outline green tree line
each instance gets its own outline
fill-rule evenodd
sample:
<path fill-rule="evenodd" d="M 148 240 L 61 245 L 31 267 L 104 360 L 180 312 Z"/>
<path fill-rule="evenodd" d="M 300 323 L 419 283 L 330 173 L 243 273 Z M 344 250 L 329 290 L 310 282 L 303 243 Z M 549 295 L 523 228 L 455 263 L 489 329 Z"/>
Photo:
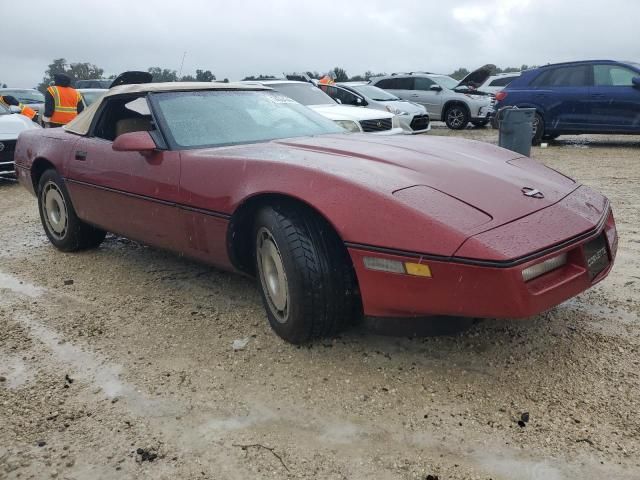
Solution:
<path fill-rule="evenodd" d="M 71 77 L 72 81 L 104 78 L 104 70 L 96 65 L 89 62 L 69 62 L 64 58 L 55 59 L 48 66 L 41 83 L 36 87 L 43 93 L 53 80 L 55 74 L 65 73 Z M 196 69 L 195 74 L 179 75 L 176 70 L 158 67 L 151 67 L 146 70 L 153 75 L 153 82 L 189 81 L 210 82 L 216 80 L 216 76 L 210 70 Z M 343 67 L 335 67 L 329 73 L 333 72 L 337 82 L 354 81 L 367 81 L 375 77 L 387 75 L 383 72 L 375 73 L 370 70 L 350 77 Z M 506 73 L 526 70 L 535 67 L 526 65 L 519 67 L 509 67 L 503 68 L 497 67 L 495 73 Z M 460 80 L 470 73 L 470 70 L 464 67 L 460 67 L 450 74 L 452 78 Z M 242 80 L 267 80 L 277 78 L 270 75 L 261 74 L 248 76 Z M 319 79 L 324 75 L 316 71 L 307 71 L 306 73 L 310 78 Z M 115 78 L 114 74 L 108 78 Z M 228 82 L 226 78 L 222 81 Z"/>
<path fill-rule="evenodd" d="M 78 80 L 102 79 L 105 70 L 89 62 L 82 62 L 70 63 L 64 58 L 54 59 L 48 66 L 41 83 L 37 87 L 43 94 L 53 80 L 55 75 L 61 73 L 67 74 L 74 82 Z M 190 74 L 179 76 L 178 71 L 159 67 L 151 67 L 146 70 L 153 75 L 153 82 L 192 81 L 210 82 L 216 80 L 216 76 L 209 70 L 197 69 L 194 76 Z M 117 75 L 112 75 L 108 78 L 115 78 Z"/>

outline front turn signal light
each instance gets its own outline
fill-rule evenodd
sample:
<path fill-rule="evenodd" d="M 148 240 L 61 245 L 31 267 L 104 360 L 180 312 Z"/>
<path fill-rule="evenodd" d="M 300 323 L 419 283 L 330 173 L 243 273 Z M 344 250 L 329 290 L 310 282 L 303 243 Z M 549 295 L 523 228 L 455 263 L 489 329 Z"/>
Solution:
<path fill-rule="evenodd" d="M 410 262 L 405 262 L 404 264 L 407 274 L 415 276 L 428 277 L 432 276 L 430 268 L 427 264 L 414 263 Z"/>
<path fill-rule="evenodd" d="M 422 263 L 407 262 L 403 262 L 396 260 L 374 257 L 365 257 L 363 259 L 365 267 L 371 270 L 382 271 L 392 273 L 404 274 L 423 277 L 430 277 L 432 276 L 430 267 L 426 264 Z"/>

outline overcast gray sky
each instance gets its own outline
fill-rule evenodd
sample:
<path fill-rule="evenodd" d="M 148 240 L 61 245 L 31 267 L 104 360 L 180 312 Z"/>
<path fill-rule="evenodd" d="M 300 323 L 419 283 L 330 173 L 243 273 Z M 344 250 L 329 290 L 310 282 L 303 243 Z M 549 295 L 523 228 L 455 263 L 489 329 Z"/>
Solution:
<path fill-rule="evenodd" d="M 233 1 L 179 0 L 109 0 L 100 2 L 69 0 L 63 2 L 0 0 L 3 19 L 0 31 L 0 81 L 13 86 L 35 86 L 53 58 L 65 57 L 69 62 L 91 62 L 105 69 L 105 75 L 154 66 L 179 70 L 183 52 L 187 51 L 183 73 L 193 73 L 196 68 L 209 69 L 219 78 L 239 79 L 246 75 L 265 73 L 280 74 L 284 71 L 316 70 L 322 72 L 341 65 L 351 76 L 369 70 L 380 72 L 427 70 L 448 73 L 461 66 L 470 68 L 492 63 L 502 67 L 592 58 L 608 58 L 640 61 L 638 22 L 640 18 L 640 0 L 408 0 L 393 2 L 386 0 L 325 0 L 314 2 L 302 0 L 237 0 Z"/>

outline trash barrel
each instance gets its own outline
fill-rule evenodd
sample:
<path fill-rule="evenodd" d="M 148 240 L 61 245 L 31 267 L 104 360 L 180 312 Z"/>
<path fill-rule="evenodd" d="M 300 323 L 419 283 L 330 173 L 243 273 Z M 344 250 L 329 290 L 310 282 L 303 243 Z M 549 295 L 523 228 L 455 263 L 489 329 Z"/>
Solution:
<path fill-rule="evenodd" d="M 535 108 L 528 108 L 506 107 L 497 111 L 497 121 L 499 128 L 499 146 L 516 152 L 526 156 L 530 156 L 533 133 L 533 122 L 536 112 Z"/>

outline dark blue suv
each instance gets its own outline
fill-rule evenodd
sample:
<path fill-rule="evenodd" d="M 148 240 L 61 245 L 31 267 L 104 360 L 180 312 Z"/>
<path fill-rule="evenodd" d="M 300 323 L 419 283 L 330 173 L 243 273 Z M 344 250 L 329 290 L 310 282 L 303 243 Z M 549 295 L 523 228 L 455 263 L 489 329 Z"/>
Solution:
<path fill-rule="evenodd" d="M 534 123 L 534 134 L 533 143 L 537 144 L 542 140 L 553 139 L 563 134 L 597 133 L 616 134 L 640 134 L 640 63 L 594 60 L 548 65 L 523 72 L 521 76 L 512 81 L 506 88 L 496 94 L 496 110 L 506 106 L 533 107 L 537 112 Z"/>

